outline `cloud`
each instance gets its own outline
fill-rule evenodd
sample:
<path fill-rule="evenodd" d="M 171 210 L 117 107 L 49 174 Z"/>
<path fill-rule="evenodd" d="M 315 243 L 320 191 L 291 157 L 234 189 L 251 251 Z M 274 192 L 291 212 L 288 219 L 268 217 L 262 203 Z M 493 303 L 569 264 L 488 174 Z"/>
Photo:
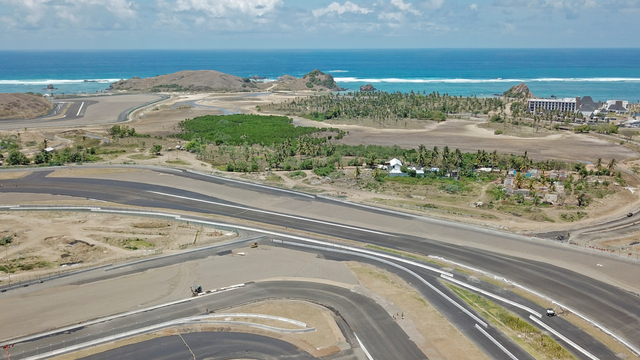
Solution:
<path fill-rule="evenodd" d="M 404 0 L 391 0 L 391 4 L 393 5 L 402 11 L 406 13 L 411 13 L 415 15 L 421 15 L 420 11 L 414 8 L 413 4 L 409 3 L 405 3 Z M 428 3 L 440 2 L 440 7 L 443 1 L 444 0 L 432 0 Z"/>
<path fill-rule="evenodd" d="M 335 12 L 339 15 L 346 13 L 356 13 L 367 14 L 373 11 L 367 8 L 361 7 L 347 0 L 342 6 L 337 2 L 333 2 L 327 7 L 313 10 L 312 12 L 315 17 L 319 17 L 329 13 Z"/>
<path fill-rule="evenodd" d="M 6 26 L 22 28 L 60 28 L 64 27 L 97 28 L 105 29 L 110 27 L 117 28 L 122 26 L 117 22 L 125 19 L 130 26 L 134 26 L 137 19 L 137 13 L 135 9 L 135 3 L 123 0 L 0 0 L 1 4 L 7 5 L 14 10 L 12 22 L 4 22 Z"/>
<path fill-rule="evenodd" d="M 444 0 L 429 0 L 431 1 L 427 1 L 423 6 L 430 9 L 438 9 L 442 8 L 443 4 L 444 4 Z"/>
<path fill-rule="evenodd" d="M 478 5 L 479 4 L 473 3 L 470 5 L 470 9 L 476 11 L 478 11 L 479 8 Z"/>
<path fill-rule="evenodd" d="M 72 4 L 78 6 L 97 6 L 101 8 L 104 8 L 113 14 L 117 17 L 121 19 L 132 19 L 136 17 L 136 12 L 133 8 L 133 2 L 129 2 L 125 0 L 65 0 L 66 3 Z"/>
<path fill-rule="evenodd" d="M 283 0 L 177 0 L 175 11 L 181 12 L 184 11 L 200 11 L 206 13 L 212 17 L 226 17 L 232 15 L 248 15 L 254 17 L 259 17 L 274 11 L 278 7 L 283 5 Z"/>

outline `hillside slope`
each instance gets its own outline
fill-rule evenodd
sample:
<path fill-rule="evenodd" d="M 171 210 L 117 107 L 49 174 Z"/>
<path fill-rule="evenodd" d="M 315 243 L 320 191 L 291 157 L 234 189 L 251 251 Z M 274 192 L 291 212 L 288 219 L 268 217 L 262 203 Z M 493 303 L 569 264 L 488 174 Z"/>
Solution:
<path fill-rule="evenodd" d="M 53 104 L 41 96 L 19 93 L 0 93 L 0 119 L 29 119 L 45 115 L 51 111 L 53 107 Z"/>
<path fill-rule="evenodd" d="M 121 90 L 147 92 L 176 92 L 186 91 L 201 92 L 250 91 L 258 89 L 254 83 L 250 80 L 212 70 L 208 70 L 190 71 L 186 70 L 175 73 L 140 79 L 136 77 L 126 80 L 121 80 L 110 85 L 110 90 Z"/>
<path fill-rule="evenodd" d="M 299 79 L 288 75 L 283 76 L 279 79 L 279 83 L 275 86 L 274 90 L 285 90 L 298 91 L 305 90 L 328 91 L 339 91 L 344 90 L 338 86 L 331 74 L 326 74 L 316 69 L 300 78 Z"/>

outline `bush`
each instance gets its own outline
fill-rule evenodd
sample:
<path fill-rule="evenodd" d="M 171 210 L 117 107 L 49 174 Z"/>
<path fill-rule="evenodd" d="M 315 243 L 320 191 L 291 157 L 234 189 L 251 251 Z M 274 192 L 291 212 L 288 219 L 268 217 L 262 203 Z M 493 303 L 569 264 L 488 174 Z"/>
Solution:
<path fill-rule="evenodd" d="M 494 135 L 499 135 L 503 134 L 503 131 L 498 129 L 499 130 L 495 130 L 494 133 Z"/>
<path fill-rule="evenodd" d="M 505 121 L 498 115 L 496 114 L 490 117 L 489 122 L 494 123 L 502 123 Z"/>
<path fill-rule="evenodd" d="M 14 148 L 9 154 L 6 161 L 8 165 L 26 165 L 30 163 L 30 162 L 29 158 L 18 150 Z"/>
<path fill-rule="evenodd" d="M 0 245 L 7 245 L 12 243 L 13 239 L 13 237 L 11 236 L 7 236 L 0 238 Z"/>
<path fill-rule="evenodd" d="M 311 159 L 307 159 L 302 162 L 300 166 L 300 169 L 305 170 L 310 170 L 314 168 L 313 163 Z"/>
<path fill-rule="evenodd" d="M 443 190 L 450 194 L 456 194 L 460 192 L 461 190 L 460 186 L 453 184 L 446 184 L 448 185 L 444 185 L 442 189 Z"/>
<path fill-rule="evenodd" d="M 332 163 L 323 167 L 318 167 L 313 169 L 313 172 L 317 175 L 323 177 L 329 176 L 332 172 L 336 171 L 335 167 Z"/>
<path fill-rule="evenodd" d="M 288 174 L 289 177 L 293 179 L 304 178 L 307 176 L 305 172 L 298 170 L 299 171 L 294 171 Z"/>
<path fill-rule="evenodd" d="M 314 86 L 314 84 L 310 82 L 307 82 L 306 84 L 307 88 L 313 88 Z"/>

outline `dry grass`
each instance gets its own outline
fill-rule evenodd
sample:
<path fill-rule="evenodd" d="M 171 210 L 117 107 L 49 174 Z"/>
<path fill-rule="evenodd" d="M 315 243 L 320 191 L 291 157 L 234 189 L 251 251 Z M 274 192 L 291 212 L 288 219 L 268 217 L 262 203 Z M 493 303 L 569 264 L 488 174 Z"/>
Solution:
<path fill-rule="evenodd" d="M 449 284 L 450 283 L 444 283 L 462 299 L 483 315 L 487 319 L 499 328 L 526 351 L 537 359 L 545 360 L 547 359 L 570 360 L 576 359 L 573 355 L 552 339 L 530 324 L 496 304 L 474 293 Z"/>
<path fill-rule="evenodd" d="M 632 353 L 623 345 L 610 336 L 578 316 L 567 311 L 558 311 L 558 315 L 563 317 L 596 339 L 604 344 L 618 354 L 620 358 L 625 359 L 640 359 L 640 358 Z M 505 288 L 514 293 L 536 303 L 545 308 L 554 306 L 551 302 L 531 293 L 496 279 L 484 276 L 481 280 L 489 282 L 497 286 Z"/>

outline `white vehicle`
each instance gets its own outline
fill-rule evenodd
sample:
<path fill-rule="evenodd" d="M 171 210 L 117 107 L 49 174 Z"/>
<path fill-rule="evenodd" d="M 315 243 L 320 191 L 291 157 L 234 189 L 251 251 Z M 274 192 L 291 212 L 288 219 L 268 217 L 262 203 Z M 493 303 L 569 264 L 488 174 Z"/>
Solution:
<path fill-rule="evenodd" d="M 547 308 L 546 314 L 548 317 L 552 317 L 556 315 L 554 309 L 550 308 Z"/>

